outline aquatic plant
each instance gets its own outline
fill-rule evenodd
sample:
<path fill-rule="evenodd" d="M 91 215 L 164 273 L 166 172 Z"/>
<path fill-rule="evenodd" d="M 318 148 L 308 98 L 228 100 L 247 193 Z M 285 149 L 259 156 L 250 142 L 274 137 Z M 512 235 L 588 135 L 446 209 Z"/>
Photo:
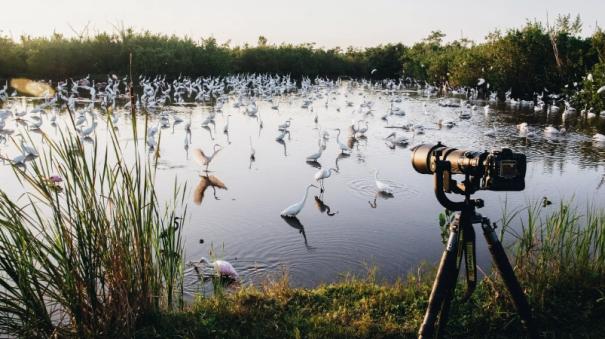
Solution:
<path fill-rule="evenodd" d="M 103 148 L 95 139 L 92 147 L 87 147 L 77 134 L 65 130 L 56 141 L 43 136 L 49 152 L 41 152 L 40 157 L 23 167 L 14 166 L 14 172 L 26 192 L 17 199 L 0 190 L 0 333 L 28 337 L 70 336 L 87 337 L 95 336 L 132 335 L 138 321 L 149 314 L 179 309 L 182 305 L 183 250 L 181 235 L 186 209 L 183 205 L 185 187 L 174 186 L 173 195 L 164 203 L 157 197 L 154 185 L 156 162 L 144 157 L 144 144 L 134 143 L 135 154 L 127 157 L 115 133 L 109 131 L 110 139 Z"/>

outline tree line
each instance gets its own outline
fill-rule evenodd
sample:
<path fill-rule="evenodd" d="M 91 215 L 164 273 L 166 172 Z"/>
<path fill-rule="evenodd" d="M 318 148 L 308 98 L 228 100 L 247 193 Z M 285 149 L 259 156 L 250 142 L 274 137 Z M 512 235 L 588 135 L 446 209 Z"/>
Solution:
<path fill-rule="evenodd" d="M 133 68 L 136 74 L 164 74 L 171 78 L 181 75 L 197 76 L 222 75 L 237 73 L 274 73 L 289 74 L 296 78 L 308 76 L 371 78 L 375 80 L 389 78 L 408 78 L 438 86 L 461 86 L 476 87 L 479 77 L 486 80 L 484 91 L 497 91 L 501 94 L 510 89 L 513 97 L 528 98 L 540 92 L 570 94 L 582 88 L 593 89 L 605 80 L 605 33 L 598 27 L 591 36 L 581 37 L 582 24 L 579 17 L 564 15 L 557 18 L 552 25 L 530 20 L 523 27 L 491 32 L 481 44 L 464 38 L 445 43 L 445 34 L 434 30 L 425 39 L 408 46 L 400 43 L 381 45 L 369 48 L 317 48 L 313 43 L 301 44 L 271 44 L 261 35 L 256 45 L 233 46 L 218 43 L 213 37 L 195 41 L 189 38 L 123 29 L 116 33 L 100 33 L 95 35 L 70 38 L 55 33 L 49 37 L 22 36 L 18 42 L 6 36 L 0 36 L 0 78 L 23 76 L 39 79 L 61 79 L 89 74 L 99 77 L 112 73 L 128 74 L 129 53 L 133 53 Z M 578 97 L 605 110 L 601 97 L 581 93 Z M 592 74 L 591 80 L 587 81 L 587 74 Z"/>

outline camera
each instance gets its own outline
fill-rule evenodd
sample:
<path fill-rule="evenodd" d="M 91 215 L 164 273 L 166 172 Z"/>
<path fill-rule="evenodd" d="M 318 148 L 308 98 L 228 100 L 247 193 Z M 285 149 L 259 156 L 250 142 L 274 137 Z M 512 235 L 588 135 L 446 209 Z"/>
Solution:
<path fill-rule="evenodd" d="M 462 174 L 468 177 L 466 185 L 471 184 L 473 190 L 510 191 L 521 191 L 525 188 L 526 156 L 521 153 L 514 153 L 511 149 L 505 148 L 488 152 L 469 151 L 448 147 L 440 143 L 434 144 L 421 144 L 412 149 L 412 164 L 414 169 L 421 174 L 434 174 L 439 169 L 450 174 Z"/>

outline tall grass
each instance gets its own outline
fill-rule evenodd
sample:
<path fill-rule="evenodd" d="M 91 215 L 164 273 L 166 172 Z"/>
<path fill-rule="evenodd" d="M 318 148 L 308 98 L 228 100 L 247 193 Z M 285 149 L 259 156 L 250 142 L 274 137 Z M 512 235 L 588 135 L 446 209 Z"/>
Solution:
<path fill-rule="evenodd" d="M 27 192 L 14 201 L 4 191 L 0 191 L 0 332 L 20 336 L 76 336 L 80 337 L 121 335 L 128 336 L 133 334 L 137 323 L 146 315 L 182 308 L 182 261 L 181 224 L 186 210 L 183 206 L 185 189 L 175 185 L 173 197 L 166 204 L 159 202 L 154 186 L 156 162 L 146 159 L 140 151 L 144 144 L 135 143 L 135 156 L 127 158 L 112 128 L 108 128 L 110 139 L 105 147 L 101 148 L 95 139 L 93 149 L 88 149 L 74 132 L 62 132 L 56 140 L 44 137 L 48 150 L 26 168 L 14 167 L 14 173 Z M 53 175 L 61 178 L 63 182 L 55 183 L 50 179 Z M 133 130 L 136 140 L 136 124 Z"/>

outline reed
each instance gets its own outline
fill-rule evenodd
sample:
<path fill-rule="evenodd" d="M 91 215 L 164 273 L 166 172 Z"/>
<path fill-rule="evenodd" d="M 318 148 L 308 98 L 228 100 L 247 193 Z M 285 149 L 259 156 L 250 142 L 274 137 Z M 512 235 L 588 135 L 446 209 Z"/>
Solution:
<path fill-rule="evenodd" d="M 134 142 L 135 155 L 127 159 L 113 128 L 109 128 L 109 140 L 104 148 L 94 139 L 92 149 L 86 147 L 73 131 L 62 132 L 56 140 L 43 137 L 48 150 L 26 168 L 14 167 L 15 176 L 23 185 L 26 193 L 14 201 L 4 191 L 0 191 L 0 332 L 18 336 L 76 336 L 81 337 L 121 335 L 126 336 L 132 335 L 138 321 L 149 314 L 177 310 L 182 307 L 183 246 L 181 240 L 181 232 L 186 211 L 184 189 L 175 183 L 173 195 L 164 203 L 158 199 L 154 186 L 157 161 L 144 157 L 144 143 Z M 55 184 L 50 176 L 59 176 L 63 181 Z"/>

